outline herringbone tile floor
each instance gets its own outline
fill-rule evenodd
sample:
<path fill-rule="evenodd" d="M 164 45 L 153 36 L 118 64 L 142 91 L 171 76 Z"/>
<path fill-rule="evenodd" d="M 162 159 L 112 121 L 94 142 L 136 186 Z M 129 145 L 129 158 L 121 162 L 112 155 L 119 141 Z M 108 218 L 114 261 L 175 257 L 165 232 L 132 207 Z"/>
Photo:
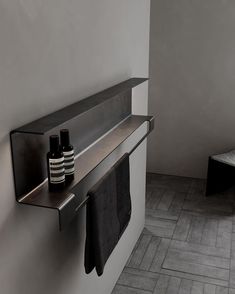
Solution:
<path fill-rule="evenodd" d="M 205 181 L 201 180 L 154 174 L 148 174 L 147 179 L 146 212 L 146 220 L 145 227 L 114 289 L 113 294 L 218 294 L 235 294 L 235 216 L 235 191 L 231 190 L 211 197 L 205 198 Z"/>

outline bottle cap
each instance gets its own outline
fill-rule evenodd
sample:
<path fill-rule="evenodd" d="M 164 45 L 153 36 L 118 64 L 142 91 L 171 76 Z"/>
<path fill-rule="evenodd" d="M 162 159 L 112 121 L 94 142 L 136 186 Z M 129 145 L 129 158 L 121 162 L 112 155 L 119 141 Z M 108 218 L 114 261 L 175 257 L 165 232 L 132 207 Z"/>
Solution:
<path fill-rule="evenodd" d="M 61 130 L 60 131 L 60 135 L 61 145 L 64 146 L 68 146 L 70 145 L 69 130 L 67 129 L 63 129 Z"/>
<path fill-rule="evenodd" d="M 50 150 L 51 152 L 55 152 L 59 150 L 59 136 L 57 135 L 51 135 L 50 138 Z"/>

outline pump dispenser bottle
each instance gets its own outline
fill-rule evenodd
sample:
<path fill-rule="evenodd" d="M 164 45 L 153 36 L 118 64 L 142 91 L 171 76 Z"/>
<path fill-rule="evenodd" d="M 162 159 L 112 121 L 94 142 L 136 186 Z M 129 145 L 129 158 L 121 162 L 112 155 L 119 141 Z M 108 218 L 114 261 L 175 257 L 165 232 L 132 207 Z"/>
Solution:
<path fill-rule="evenodd" d="M 59 136 L 57 135 L 51 135 L 49 140 L 50 142 L 50 150 L 47 154 L 47 159 L 48 179 L 48 183 L 49 191 L 52 192 L 58 192 L 62 190 L 64 188 L 65 184 L 65 177 L 64 162 L 64 158 L 63 153 L 60 149 L 59 142 Z"/>
<path fill-rule="evenodd" d="M 70 142 L 69 130 L 67 129 L 63 129 L 60 131 L 61 149 L 62 151 L 64 156 L 64 160 L 65 176 L 65 181 L 68 182 L 72 181 L 74 178 L 74 170 L 75 172 L 74 165 L 74 149 Z"/>

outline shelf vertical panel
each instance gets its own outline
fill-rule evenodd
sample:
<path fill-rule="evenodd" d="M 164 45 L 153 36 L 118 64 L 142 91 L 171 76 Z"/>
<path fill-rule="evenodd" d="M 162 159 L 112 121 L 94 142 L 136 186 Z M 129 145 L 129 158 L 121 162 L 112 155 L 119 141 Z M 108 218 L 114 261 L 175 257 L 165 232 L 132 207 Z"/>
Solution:
<path fill-rule="evenodd" d="M 74 147 L 75 155 L 83 150 L 120 122 L 131 114 L 131 90 L 123 92 L 84 112 L 57 126 L 45 133 L 34 133 L 20 132 L 17 130 L 11 132 L 12 159 L 13 159 L 16 198 L 18 200 L 42 183 L 47 177 L 46 158 L 46 154 L 49 150 L 49 136 L 53 134 L 59 134 L 60 129 L 65 128 L 69 129 L 71 141 Z"/>

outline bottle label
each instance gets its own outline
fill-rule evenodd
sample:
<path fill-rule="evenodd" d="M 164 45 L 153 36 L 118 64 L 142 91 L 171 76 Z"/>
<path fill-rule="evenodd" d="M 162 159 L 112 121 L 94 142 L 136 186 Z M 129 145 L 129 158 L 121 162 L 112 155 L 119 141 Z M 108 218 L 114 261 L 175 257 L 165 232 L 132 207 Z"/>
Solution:
<path fill-rule="evenodd" d="M 64 158 L 62 157 L 60 158 L 54 159 L 50 159 L 49 157 L 49 163 L 50 181 L 51 183 L 56 184 L 63 183 L 65 180 L 65 175 L 64 162 Z"/>
<path fill-rule="evenodd" d="M 72 151 L 63 151 L 64 157 L 64 161 L 65 175 L 70 175 L 74 174 L 75 169 L 74 166 L 74 150 L 70 150 Z"/>

